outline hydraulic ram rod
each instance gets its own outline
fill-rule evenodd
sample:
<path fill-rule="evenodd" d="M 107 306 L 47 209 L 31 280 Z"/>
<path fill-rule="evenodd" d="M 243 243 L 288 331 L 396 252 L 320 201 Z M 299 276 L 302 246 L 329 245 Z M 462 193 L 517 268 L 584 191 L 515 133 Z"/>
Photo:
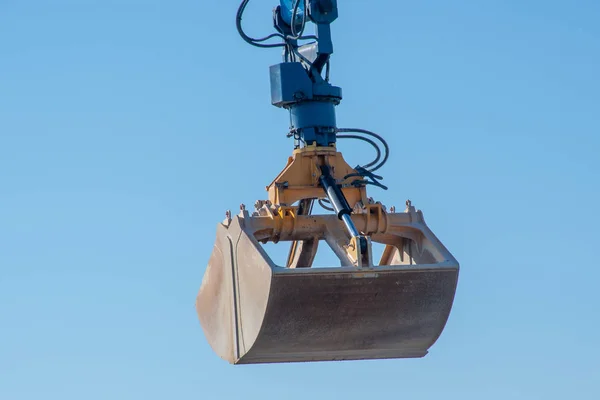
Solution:
<path fill-rule="evenodd" d="M 339 219 L 343 221 L 352 238 L 358 238 L 362 252 L 366 252 L 367 245 L 366 238 L 361 235 L 354 224 L 351 217 L 352 210 L 338 185 L 333 177 L 329 166 L 325 165 L 320 167 L 322 174 L 319 179 L 320 182 Z"/>

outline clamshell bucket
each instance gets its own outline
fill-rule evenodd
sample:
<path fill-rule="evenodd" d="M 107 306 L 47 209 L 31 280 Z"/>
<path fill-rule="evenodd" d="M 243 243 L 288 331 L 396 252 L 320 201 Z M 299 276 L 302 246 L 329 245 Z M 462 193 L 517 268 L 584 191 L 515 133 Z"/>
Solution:
<path fill-rule="evenodd" d="M 371 241 L 386 244 L 380 264 L 357 268 L 345 254 L 343 244 L 349 240 L 336 216 L 292 215 L 286 221 L 286 215 L 252 216 L 245 212 L 217 226 L 217 236 L 196 302 L 197 312 L 207 340 L 218 355 L 231 363 L 239 364 L 423 357 L 441 334 L 450 313 L 456 289 L 459 268 L 458 263 L 427 227 L 420 212 L 412 208 L 403 213 L 357 214 L 351 217 L 359 230 L 370 235 Z M 261 246 L 261 242 L 274 238 L 302 243 L 294 261 L 285 266 L 276 266 Z M 341 259 L 341 267 L 316 268 L 311 265 L 319 241 L 325 241 Z"/>

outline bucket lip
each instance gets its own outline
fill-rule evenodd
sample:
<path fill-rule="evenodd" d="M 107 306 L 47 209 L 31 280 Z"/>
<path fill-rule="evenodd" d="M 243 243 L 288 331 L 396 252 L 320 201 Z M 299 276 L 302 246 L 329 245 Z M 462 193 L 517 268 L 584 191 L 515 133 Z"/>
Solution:
<path fill-rule="evenodd" d="M 375 351 L 369 350 L 342 350 L 323 352 L 314 352 L 316 351 L 302 352 L 280 353 L 276 355 L 262 355 L 258 357 L 246 354 L 233 364 L 238 365 L 267 364 L 274 363 L 284 363 L 289 364 L 296 363 L 319 362 L 343 362 L 362 361 L 373 362 L 378 360 L 393 359 L 409 359 L 422 358 L 429 353 L 429 349 L 410 349 L 402 350 L 381 348 Z"/>
<path fill-rule="evenodd" d="M 271 267 L 276 275 L 289 274 L 300 275 L 305 274 L 309 275 L 313 274 L 317 275 L 324 274 L 343 274 L 366 273 L 392 273 L 399 272 L 414 273 L 423 272 L 423 273 L 435 271 L 436 272 L 454 272 L 458 273 L 459 269 L 459 264 L 451 261 L 442 262 L 433 264 L 392 265 L 386 265 L 367 267 L 344 266 L 342 267 L 322 267 L 300 268 L 288 268 L 276 265 Z"/>

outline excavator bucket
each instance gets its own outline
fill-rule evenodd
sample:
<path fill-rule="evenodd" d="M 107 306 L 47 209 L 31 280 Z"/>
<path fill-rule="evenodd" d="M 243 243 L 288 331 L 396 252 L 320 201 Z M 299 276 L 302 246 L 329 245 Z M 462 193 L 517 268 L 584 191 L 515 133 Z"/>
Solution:
<path fill-rule="evenodd" d="M 379 265 L 356 266 L 346 254 L 344 245 L 349 239 L 336 215 L 275 215 L 251 216 L 245 211 L 217 226 L 217 238 L 196 301 L 196 309 L 207 340 L 218 355 L 232 364 L 242 364 L 424 357 L 441 333 L 450 314 L 458 278 L 459 264 L 426 225 L 421 212 L 409 207 L 404 213 L 352 214 L 353 221 L 360 232 L 369 232 L 372 241 L 386 244 Z M 293 241 L 296 245 L 296 255 L 284 266 L 276 266 L 260 244 L 274 237 L 279 241 Z M 339 267 L 316 268 L 311 266 L 318 244 L 324 240 L 341 260 Z"/>

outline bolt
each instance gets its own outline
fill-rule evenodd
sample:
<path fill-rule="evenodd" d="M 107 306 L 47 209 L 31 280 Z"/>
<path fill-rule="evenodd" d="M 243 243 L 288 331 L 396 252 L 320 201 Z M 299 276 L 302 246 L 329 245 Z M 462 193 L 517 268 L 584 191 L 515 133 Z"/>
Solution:
<path fill-rule="evenodd" d="M 406 206 L 409 207 L 413 204 L 412 203 L 411 200 L 407 200 L 406 202 Z"/>
<path fill-rule="evenodd" d="M 245 211 L 246 209 L 246 208 L 245 204 L 240 204 L 240 209 L 241 211 Z"/>
<path fill-rule="evenodd" d="M 396 211 L 396 210 L 395 206 L 391 206 L 390 208 L 390 212 L 393 213 L 397 212 Z"/>

